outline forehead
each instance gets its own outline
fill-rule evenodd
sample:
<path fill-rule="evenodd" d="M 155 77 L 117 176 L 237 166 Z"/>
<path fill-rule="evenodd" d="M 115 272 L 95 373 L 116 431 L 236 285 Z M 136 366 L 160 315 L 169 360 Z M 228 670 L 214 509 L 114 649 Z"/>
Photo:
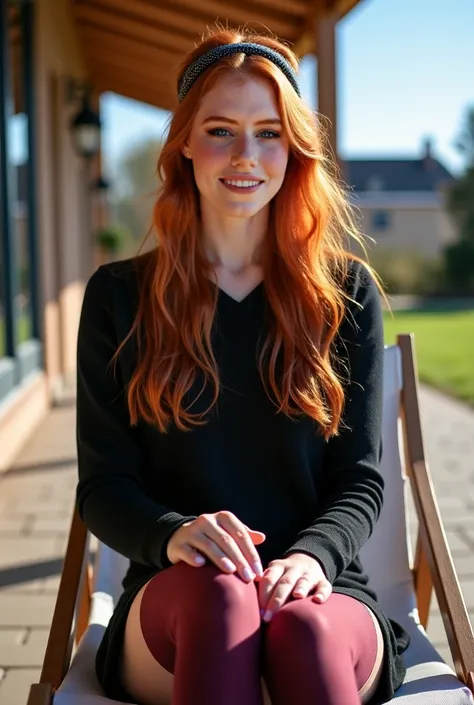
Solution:
<path fill-rule="evenodd" d="M 280 117 L 274 88 L 270 82 L 260 78 L 251 76 L 226 74 L 219 78 L 211 89 L 202 97 L 196 118 L 205 119 L 207 115 L 214 114 L 238 119 L 239 116 L 245 117 L 262 114 L 266 118 L 275 118 Z"/>

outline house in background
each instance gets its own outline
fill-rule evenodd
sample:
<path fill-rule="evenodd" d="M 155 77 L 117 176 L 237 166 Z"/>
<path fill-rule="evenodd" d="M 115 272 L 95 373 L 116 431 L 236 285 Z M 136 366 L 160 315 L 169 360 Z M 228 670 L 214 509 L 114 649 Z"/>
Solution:
<path fill-rule="evenodd" d="M 439 255 L 444 247 L 456 237 L 456 231 L 445 206 L 446 189 L 454 181 L 454 177 L 433 154 L 432 143 L 428 138 L 424 143 L 422 157 L 413 159 L 349 159 L 344 162 L 344 180 L 351 189 L 353 202 L 360 211 L 362 232 L 376 241 L 375 251 L 406 252 L 411 251 L 426 257 L 434 258 Z"/>

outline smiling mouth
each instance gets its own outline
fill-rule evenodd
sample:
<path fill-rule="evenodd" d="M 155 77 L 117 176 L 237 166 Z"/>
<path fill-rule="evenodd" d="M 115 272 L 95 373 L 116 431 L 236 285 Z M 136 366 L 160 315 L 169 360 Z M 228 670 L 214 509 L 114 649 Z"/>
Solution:
<path fill-rule="evenodd" d="M 264 182 L 264 181 L 256 179 L 237 180 L 221 178 L 219 180 L 226 188 L 235 192 L 239 192 L 246 193 L 253 192 L 259 188 Z"/>

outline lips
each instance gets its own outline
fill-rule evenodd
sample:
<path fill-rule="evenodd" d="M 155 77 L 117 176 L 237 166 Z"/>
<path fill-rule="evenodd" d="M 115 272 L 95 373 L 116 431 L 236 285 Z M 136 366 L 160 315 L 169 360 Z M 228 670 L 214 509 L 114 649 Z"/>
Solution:
<path fill-rule="evenodd" d="M 253 179 L 249 178 L 245 179 L 235 179 L 221 178 L 219 180 L 225 188 L 235 193 L 241 193 L 243 194 L 256 192 L 255 191 L 265 182 L 259 179 Z"/>

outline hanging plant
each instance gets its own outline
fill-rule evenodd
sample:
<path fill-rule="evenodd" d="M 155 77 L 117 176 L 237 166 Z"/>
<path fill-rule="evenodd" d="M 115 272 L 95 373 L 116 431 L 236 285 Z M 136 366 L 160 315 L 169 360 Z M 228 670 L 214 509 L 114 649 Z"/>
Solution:
<path fill-rule="evenodd" d="M 124 228 L 118 225 L 114 225 L 112 224 L 100 230 L 96 233 L 96 243 L 100 248 L 110 254 L 116 254 L 124 246 L 126 238 L 126 232 Z"/>

